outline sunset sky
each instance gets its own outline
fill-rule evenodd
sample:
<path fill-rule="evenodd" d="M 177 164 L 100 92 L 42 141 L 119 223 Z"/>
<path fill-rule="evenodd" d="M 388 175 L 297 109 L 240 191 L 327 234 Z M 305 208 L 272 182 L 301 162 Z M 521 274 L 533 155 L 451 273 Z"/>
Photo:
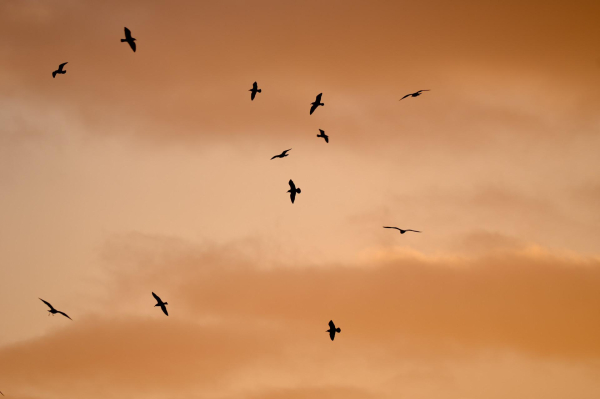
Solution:
<path fill-rule="evenodd" d="M 600 6 L 599 0 L 309 1 L 0 0 L 0 390 L 10 399 L 506 399 L 598 399 L 600 395 Z M 73 318 L 49 317 L 41 297 Z M 136 54 L 121 40 L 126 25 L 137 40 Z M 286 192 L 291 178 L 303 191 L 292 205 Z M 169 317 L 154 307 L 153 290 L 168 304 Z M 331 318 L 343 330 L 332 343 L 326 331 Z M 309 115 L 310 104 L 321 91 L 325 105 Z M 395 226 L 423 231 L 401 235 L 381 226 Z M 67 73 L 53 79 L 50 73 L 65 61 Z M 256 80 L 262 92 L 251 102 L 249 90 Z M 431 89 L 418 98 L 398 99 L 419 89 Z M 316 136 L 320 128 L 330 136 L 329 145 Z M 290 147 L 289 158 L 269 160 Z"/>

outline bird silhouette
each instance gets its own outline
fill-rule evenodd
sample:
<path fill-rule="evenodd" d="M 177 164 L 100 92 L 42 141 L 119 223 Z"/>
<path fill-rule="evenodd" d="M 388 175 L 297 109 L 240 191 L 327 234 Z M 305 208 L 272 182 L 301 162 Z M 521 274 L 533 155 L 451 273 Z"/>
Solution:
<path fill-rule="evenodd" d="M 324 103 L 321 103 L 321 101 L 322 93 L 321 93 L 317 95 L 316 98 L 315 102 L 311 103 L 310 114 L 311 116 L 318 106 L 324 106 Z"/>
<path fill-rule="evenodd" d="M 319 137 L 323 137 L 327 144 L 329 141 L 329 136 L 325 134 L 325 132 L 321 129 L 319 129 L 320 133 L 320 134 L 316 136 Z"/>
<path fill-rule="evenodd" d="M 53 314 L 52 315 L 59 313 L 57 314 L 61 314 L 66 317 L 72 320 L 66 313 L 56 310 L 51 304 L 44 300 L 40 298 L 39 299 L 43 302 L 49 307 L 50 307 L 50 310 L 48 310 L 49 314 Z"/>
<path fill-rule="evenodd" d="M 160 306 L 165 315 L 169 316 L 165 305 L 169 305 L 168 304 L 167 302 L 163 302 L 153 291 L 152 293 L 153 297 L 157 300 L 157 304 L 153 306 Z"/>
<path fill-rule="evenodd" d="M 3 396 L 5 396 L 1 391 L 0 390 L 0 394 Z"/>
<path fill-rule="evenodd" d="M 256 80 L 253 84 L 253 88 L 248 91 L 251 91 L 251 100 L 255 100 L 254 99 L 257 93 L 261 93 L 261 89 L 259 89 L 257 88 L 257 84 Z"/>
<path fill-rule="evenodd" d="M 393 227 L 383 226 L 385 228 L 391 229 L 395 229 L 399 230 L 401 234 L 403 234 L 408 231 L 414 232 L 421 233 L 421 231 L 419 231 L 408 229 L 401 229 L 397 227 Z"/>
<path fill-rule="evenodd" d="M 297 192 L 299 194 L 301 193 L 301 189 L 296 187 L 293 181 L 291 179 L 289 180 L 290 190 L 286 191 L 290 193 L 291 202 L 294 203 Z"/>
<path fill-rule="evenodd" d="M 283 158 L 288 156 L 290 155 L 286 153 L 292 149 L 287 149 L 289 150 L 284 150 L 281 154 L 273 156 L 271 159 L 272 160 L 276 158 Z"/>
<path fill-rule="evenodd" d="M 136 45 L 135 41 L 136 39 L 131 36 L 131 31 L 126 27 L 124 28 L 125 34 L 125 39 L 121 39 L 121 42 L 127 42 L 130 46 L 134 53 L 135 51 L 136 53 Z"/>
<path fill-rule="evenodd" d="M 62 68 L 69 62 L 65 62 L 65 63 L 60 64 L 57 70 L 53 71 L 52 74 L 53 78 L 55 78 L 56 74 L 65 74 L 66 72 L 67 71 Z"/>
<path fill-rule="evenodd" d="M 338 326 L 338 328 L 336 328 L 334 322 L 331 320 L 330 319 L 329 325 L 330 329 L 325 332 L 329 332 L 330 337 L 332 341 L 334 340 L 336 332 L 340 334 L 341 330 Z"/>
<path fill-rule="evenodd" d="M 399 100 L 400 101 L 405 98 L 410 96 L 415 97 L 417 97 L 422 94 L 423 91 L 431 91 L 429 90 L 420 90 L 414 93 L 411 93 L 406 95 Z"/>

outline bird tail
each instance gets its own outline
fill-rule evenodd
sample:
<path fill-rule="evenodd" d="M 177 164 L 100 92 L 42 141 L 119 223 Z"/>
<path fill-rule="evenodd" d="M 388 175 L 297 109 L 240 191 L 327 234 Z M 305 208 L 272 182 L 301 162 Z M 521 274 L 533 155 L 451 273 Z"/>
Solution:
<path fill-rule="evenodd" d="M 121 39 L 121 42 L 125 42 L 128 40 L 125 39 Z"/>
<path fill-rule="evenodd" d="M 336 328 L 336 332 L 339 333 L 341 332 L 341 328 L 337 327 L 339 328 Z"/>
<path fill-rule="evenodd" d="M 298 194 L 301 193 L 301 189 L 299 188 L 298 187 L 296 191 Z"/>
<path fill-rule="evenodd" d="M 261 89 L 258 89 L 257 92 L 260 93 L 261 93 Z"/>

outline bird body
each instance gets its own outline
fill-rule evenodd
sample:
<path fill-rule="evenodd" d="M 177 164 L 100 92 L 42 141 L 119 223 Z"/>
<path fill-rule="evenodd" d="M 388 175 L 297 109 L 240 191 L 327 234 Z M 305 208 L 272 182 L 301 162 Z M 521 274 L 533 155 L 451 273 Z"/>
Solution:
<path fill-rule="evenodd" d="M 336 333 L 340 333 L 341 331 L 340 327 L 336 328 L 334 322 L 331 320 L 330 319 L 329 325 L 330 329 L 325 332 L 329 332 L 330 338 L 333 342 Z"/>
<path fill-rule="evenodd" d="M 121 39 L 121 42 L 127 42 L 130 46 L 134 53 L 135 51 L 136 53 L 136 45 L 135 41 L 136 39 L 131 36 L 131 31 L 127 28 L 126 27 L 124 28 L 125 34 L 125 39 Z"/>
<path fill-rule="evenodd" d="M 323 137 L 327 144 L 329 141 L 329 136 L 325 134 L 325 132 L 321 129 L 319 129 L 320 132 L 321 133 L 316 136 L 319 137 Z"/>
<path fill-rule="evenodd" d="M 256 80 L 253 84 L 253 88 L 248 91 L 251 91 L 251 100 L 255 100 L 254 99 L 257 93 L 261 93 L 261 89 L 259 89 L 257 88 L 257 84 Z"/>
<path fill-rule="evenodd" d="M 290 193 L 291 202 L 294 203 L 296 195 L 301 193 L 301 189 L 296 187 L 293 181 L 290 178 L 289 182 L 290 188 L 291 189 L 286 192 Z"/>
<path fill-rule="evenodd" d="M 316 98 L 315 102 L 312 102 L 311 105 L 312 105 L 310 109 L 310 116 L 315 111 L 318 106 L 324 106 L 324 103 L 321 102 L 322 93 L 319 93 L 316 97 Z"/>
<path fill-rule="evenodd" d="M 407 97 L 413 96 L 411 97 L 417 97 L 423 93 L 421 92 L 427 91 L 431 91 L 429 90 L 420 90 L 416 92 L 408 94 L 401 98 L 399 101 Z"/>
<path fill-rule="evenodd" d="M 67 314 L 61 311 L 56 310 L 50 303 L 40 298 L 39 299 L 43 302 L 49 307 L 50 307 L 50 310 L 48 310 L 49 314 L 53 314 L 52 315 L 56 314 L 60 314 L 66 317 L 71 320 L 72 320 Z"/>
<path fill-rule="evenodd" d="M 63 69 L 64 67 L 68 62 L 67 62 L 60 64 L 58 69 L 52 72 L 53 79 L 58 74 L 65 74 L 66 72 L 67 71 Z"/>
<path fill-rule="evenodd" d="M 155 306 L 160 306 L 164 314 L 168 316 L 168 311 L 167 313 L 166 305 L 168 305 L 168 302 L 163 302 L 153 291 L 152 293 L 153 297 L 156 299 L 157 303 L 157 304 L 153 306 L 157 307 Z"/>
<path fill-rule="evenodd" d="M 273 156 L 271 159 L 272 160 L 276 158 L 283 158 L 288 156 L 290 155 L 286 153 L 292 149 L 288 149 L 288 150 L 283 151 L 281 154 Z"/>
<path fill-rule="evenodd" d="M 410 229 L 401 229 L 397 227 L 382 226 L 384 227 L 382 228 L 395 229 L 400 231 L 400 234 L 403 234 L 408 231 L 414 232 L 421 233 L 421 231 L 418 231 Z"/>

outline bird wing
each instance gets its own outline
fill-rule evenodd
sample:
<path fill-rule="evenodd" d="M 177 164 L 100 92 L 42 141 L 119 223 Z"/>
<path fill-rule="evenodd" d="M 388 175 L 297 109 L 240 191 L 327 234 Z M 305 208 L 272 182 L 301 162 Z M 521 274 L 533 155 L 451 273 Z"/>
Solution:
<path fill-rule="evenodd" d="M 383 228 L 393 229 L 402 230 L 396 227 L 383 226 Z"/>
<path fill-rule="evenodd" d="M 256 80 L 253 84 L 253 89 L 256 90 L 257 90 L 257 84 Z"/>
<path fill-rule="evenodd" d="M 429 89 L 428 89 L 424 89 L 426 90 L 420 90 L 417 92 L 430 91 Z"/>
<path fill-rule="evenodd" d="M 256 90 L 252 90 L 251 93 L 251 100 L 254 100 L 255 97 L 257 92 Z"/>
<path fill-rule="evenodd" d="M 292 192 L 295 192 L 296 188 L 295 184 L 294 184 L 293 180 L 290 179 L 289 182 L 290 188 Z"/>
<path fill-rule="evenodd" d="M 316 103 L 312 103 L 312 105 L 310 109 L 310 115 L 312 115 L 312 114 L 318 106 L 318 102 L 314 102 Z"/>
<path fill-rule="evenodd" d="M 133 40 L 129 40 L 128 42 L 134 53 L 135 51 L 136 53 L 136 44 Z"/>
<path fill-rule="evenodd" d="M 325 135 L 324 134 L 324 138 L 327 144 L 329 142 L 328 138 L 329 140 L 329 136 Z"/>
<path fill-rule="evenodd" d="M 296 191 L 294 189 L 290 194 L 291 202 L 294 203 L 296 195 Z"/>
<path fill-rule="evenodd" d="M 51 304 L 44 300 L 40 298 L 39 299 L 43 302 L 49 307 L 50 307 L 50 309 L 54 310 L 53 306 Z"/>
<path fill-rule="evenodd" d="M 322 93 L 319 93 L 316 97 L 316 102 L 319 103 L 321 101 Z"/>
<path fill-rule="evenodd" d="M 405 98 L 410 96 L 413 94 L 408 94 L 406 95 L 399 100 L 400 101 Z"/>
<path fill-rule="evenodd" d="M 128 39 L 132 38 L 131 37 L 131 33 L 130 30 L 126 27 L 124 29 L 125 34 L 125 38 Z"/>
<path fill-rule="evenodd" d="M 412 229 L 407 229 L 404 231 L 408 231 L 420 233 L 422 231 L 410 230 Z"/>
<path fill-rule="evenodd" d="M 320 133 L 322 134 L 326 133 L 321 129 L 319 129 Z"/>
<path fill-rule="evenodd" d="M 55 78 L 57 71 L 53 71 L 52 73 L 52 77 Z"/>
<path fill-rule="evenodd" d="M 166 314 L 165 315 L 169 316 L 168 315 L 168 313 L 165 305 L 163 303 L 161 306 L 162 311 Z"/>
<path fill-rule="evenodd" d="M 329 331 L 330 338 L 333 342 L 336 332 L 334 328 L 331 328 Z"/>
<path fill-rule="evenodd" d="M 276 155 L 272 157 L 271 160 L 275 159 L 276 158 L 280 157 L 280 155 Z"/>
<path fill-rule="evenodd" d="M 162 301 L 153 291 L 152 293 L 153 297 L 158 301 L 156 302 L 162 303 Z"/>
<path fill-rule="evenodd" d="M 68 62 L 66 62 L 59 65 L 59 70 L 62 70 L 63 68 Z"/>
<path fill-rule="evenodd" d="M 72 320 L 67 314 L 61 311 L 56 312 L 60 314 L 61 314 L 71 320 Z"/>
<path fill-rule="evenodd" d="M 330 322 L 328 324 L 330 328 L 330 329 L 335 330 L 335 328 L 336 328 L 334 323 L 331 319 Z"/>
<path fill-rule="evenodd" d="M 291 150 L 291 149 L 292 148 L 288 149 L 284 151 L 283 151 L 281 155 L 283 155 L 287 153 L 287 152 Z"/>

